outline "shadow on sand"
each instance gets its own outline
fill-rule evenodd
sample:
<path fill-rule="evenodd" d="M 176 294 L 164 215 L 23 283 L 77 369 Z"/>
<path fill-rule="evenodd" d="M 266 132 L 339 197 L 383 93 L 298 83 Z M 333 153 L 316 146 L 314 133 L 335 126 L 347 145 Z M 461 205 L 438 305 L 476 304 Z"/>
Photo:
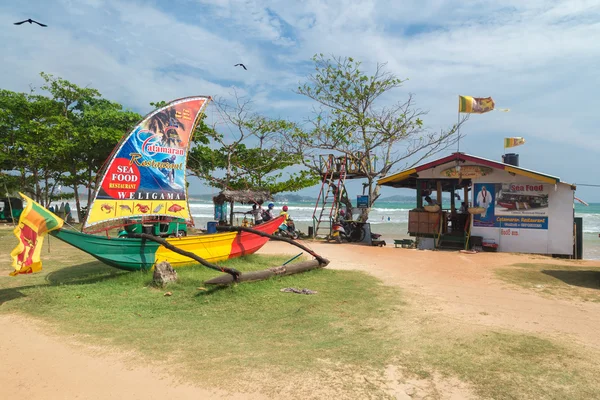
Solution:
<path fill-rule="evenodd" d="M 567 284 L 572 286 L 576 286 L 593 289 L 600 289 L 600 271 L 596 270 L 542 270 L 541 272 L 549 276 L 551 276 L 562 281 Z"/>

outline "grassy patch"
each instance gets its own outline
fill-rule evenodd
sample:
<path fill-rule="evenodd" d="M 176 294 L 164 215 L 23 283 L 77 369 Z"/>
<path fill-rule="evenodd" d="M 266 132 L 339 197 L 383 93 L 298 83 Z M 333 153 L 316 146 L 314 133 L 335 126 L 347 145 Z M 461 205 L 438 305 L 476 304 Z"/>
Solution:
<path fill-rule="evenodd" d="M 145 361 L 169 364 L 169 370 L 198 383 L 234 390 L 258 390 L 281 397 L 395 398 L 389 387 L 399 384 L 386 378 L 383 372 L 391 364 L 405 373 L 400 379 L 420 379 L 426 387 L 438 374 L 467 381 L 480 396 L 498 399 L 537 399 L 590 398 L 600 391 L 596 356 L 534 336 L 478 329 L 424 313 L 409 304 L 397 289 L 386 286 L 371 276 L 353 271 L 315 270 L 307 273 L 218 289 L 200 290 L 203 281 L 217 274 L 199 266 L 178 269 L 179 281 L 161 290 L 150 287 L 151 273 L 127 273 L 106 266 L 62 242 L 51 240 L 51 252 L 44 251 L 44 270 L 38 274 L 11 278 L 5 275 L 11 270 L 8 261 L 0 263 L 0 313 L 25 313 L 53 323 L 63 332 L 78 333 L 83 341 L 110 345 L 123 350 L 134 350 Z M 252 257 L 228 261 L 227 265 L 245 271 L 276 265 L 289 257 Z M 15 242 L 7 229 L 0 229 L 0 253 L 5 261 Z M 319 292 L 315 295 L 301 295 L 279 292 L 284 287 L 308 288 Z M 430 398 L 438 398 L 444 389 L 430 390 Z M 166 291 L 172 292 L 172 296 L 164 297 Z M 530 271 L 531 267 L 514 267 Z"/>
<path fill-rule="evenodd" d="M 230 384 L 232 376 L 252 376 L 263 373 L 281 377 L 289 373 L 303 374 L 322 367 L 324 363 L 342 364 L 359 371 L 383 368 L 391 359 L 387 325 L 402 304 L 398 291 L 383 286 L 374 278 L 361 273 L 348 271 L 318 270 L 298 275 L 216 289 L 200 290 L 203 281 L 220 274 L 199 266 L 178 269 L 179 282 L 159 290 L 150 286 L 152 273 L 129 273 L 110 268 L 55 240 L 51 244 L 51 254 L 43 254 L 44 264 L 43 271 L 35 275 L 0 278 L 0 313 L 21 312 L 58 324 L 60 331 L 77 333 L 90 342 L 137 350 L 142 356 L 155 361 L 179 365 L 178 372 L 195 380 L 221 386 Z M 230 260 L 225 264 L 245 272 L 282 264 L 290 256 L 268 257 L 254 255 L 243 259 Z M 317 295 L 302 295 L 279 292 L 284 287 L 307 288 L 318 291 Z M 261 389 L 280 386 L 280 381 L 269 379 Z M 3 256 L 10 252 L 5 243 L 11 240 L 0 240 Z M 10 270 L 5 263 L 0 270 L 0 274 L 6 275 Z M 172 296 L 164 297 L 166 291 L 172 292 Z M 347 378 L 349 387 L 355 385 Z"/>
<path fill-rule="evenodd" d="M 595 378 L 600 370 L 593 358 L 548 340 L 530 335 L 484 330 L 464 332 L 464 327 L 448 325 L 444 330 L 435 328 L 422 333 L 412 352 L 416 355 L 411 362 L 426 366 L 431 371 L 436 371 L 457 376 L 464 381 L 471 382 L 477 393 L 484 398 L 501 399 L 564 399 L 593 398 L 600 387 Z"/>
<path fill-rule="evenodd" d="M 518 263 L 507 267 L 496 269 L 495 273 L 497 277 L 506 282 L 526 288 L 534 290 L 542 294 L 550 296 L 557 296 L 568 299 L 576 299 L 586 301 L 600 302 L 600 268 L 561 265 L 544 263 Z"/>

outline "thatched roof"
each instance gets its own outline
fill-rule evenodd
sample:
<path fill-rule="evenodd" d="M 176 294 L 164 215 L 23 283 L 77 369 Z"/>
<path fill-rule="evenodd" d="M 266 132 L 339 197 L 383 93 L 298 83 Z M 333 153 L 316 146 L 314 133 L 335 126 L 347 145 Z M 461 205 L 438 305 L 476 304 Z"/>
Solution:
<path fill-rule="evenodd" d="M 221 192 L 217 196 L 213 197 L 213 202 L 216 204 L 222 204 L 226 202 L 235 202 L 243 204 L 264 203 L 264 202 L 273 201 L 272 195 L 267 191 L 238 190 L 225 190 Z"/>

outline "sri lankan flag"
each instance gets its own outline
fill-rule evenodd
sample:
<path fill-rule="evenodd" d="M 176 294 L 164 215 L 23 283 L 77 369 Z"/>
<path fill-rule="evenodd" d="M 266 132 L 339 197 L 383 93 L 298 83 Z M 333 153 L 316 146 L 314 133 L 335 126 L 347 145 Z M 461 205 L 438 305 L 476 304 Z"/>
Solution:
<path fill-rule="evenodd" d="M 480 114 L 488 112 L 493 110 L 495 106 L 494 100 L 490 97 L 484 98 L 479 98 L 468 96 L 459 96 L 459 113 L 476 113 Z"/>
<path fill-rule="evenodd" d="M 508 148 L 517 146 L 521 145 L 525 143 L 525 139 L 522 137 L 513 137 L 509 138 L 505 138 L 504 141 L 504 148 Z"/>
<path fill-rule="evenodd" d="M 15 270 L 9 274 L 14 277 L 18 274 L 26 274 L 40 271 L 42 267 L 40 255 L 44 237 L 46 233 L 53 230 L 60 229 L 63 225 L 64 221 L 53 213 L 47 210 L 39 204 L 23 194 L 19 193 L 27 203 L 27 205 L 20 217 L 18 226 L 13 231 L 19 242 L 17 246 L 11 253 L 13 261 L 12 265 Z"/>

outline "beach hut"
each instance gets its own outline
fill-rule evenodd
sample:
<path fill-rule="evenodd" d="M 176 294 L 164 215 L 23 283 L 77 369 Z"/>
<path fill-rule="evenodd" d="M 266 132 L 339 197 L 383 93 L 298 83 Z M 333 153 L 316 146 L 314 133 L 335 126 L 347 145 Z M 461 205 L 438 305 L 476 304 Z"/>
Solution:
<path fill-rule="evenodd" d="M 215 208 L 215 219 L 222 224 L 226 224 L 227 214 L 227 206 L 229 203 L 230 209 L 230 216 L 229 223 L 233 225 L 234 218 L 234 214 L 236 214 L 233 209 L 234 203 L 246 204 L 250 205 L 255 204 L 261 204 L 273 201 L 273 197 L 269 191 L 261 190 L 222 190 L 217 196 L 213 197 L 213 201 Z M 246 212 L 241 212 L 241 214 L 246 214 Z"/>
<path fill-rule="evenodd" d="M 581 257 L 576 250 L 580 246 L 575 246 L 574 209 L 575 185 L 561 182 L 560 178 L 520 167 L 517 153 L 504 154 L 502 163 L 463 153 L 454 153 L 447 156 L 383 178 L 378 181 L 380 185 L 401 188 L 411 188 L 416 190 L 417 208 L 409 212 L 408 234 L 419 239 L 420 248 L 432 249 L 437 248 L 473 248 L 491 251 L 527 253 Z"/>

